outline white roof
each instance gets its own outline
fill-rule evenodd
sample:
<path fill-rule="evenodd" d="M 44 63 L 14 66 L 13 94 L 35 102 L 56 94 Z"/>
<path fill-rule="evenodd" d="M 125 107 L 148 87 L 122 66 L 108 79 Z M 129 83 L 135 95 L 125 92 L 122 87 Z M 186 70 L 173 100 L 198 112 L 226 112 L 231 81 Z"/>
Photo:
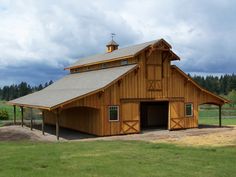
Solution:
<path fill-rule="evenodd" d="M 55 107 L 66 102 L 100 90 L 104 88 L 114 81 L 135 68 L 138 65 L 129 65 L 117 67 L 98 70 L 92 71 L 73 74 L 69 74 L 46 88 L 40 91 L 18 98 L 14 100 L 9 101 L 10 104 L 29 107 L 37 107 L 50 109 Z"/>
<path fill-rule="evenodd" d="M 160 41 L 161 40 L 154 40 L 152 41 L 140 44 L 127 47 L 115 50 L 113 52 L 101 54 L 94 55 L 79 59 L 79 60 L 67 68 L 69 68 L 77 66 L 84 65 L 97 62 L 121 58 L 124 57 L 134 56 L 139 52 L 146 48 L 147 47 L 156 43 Z"/>

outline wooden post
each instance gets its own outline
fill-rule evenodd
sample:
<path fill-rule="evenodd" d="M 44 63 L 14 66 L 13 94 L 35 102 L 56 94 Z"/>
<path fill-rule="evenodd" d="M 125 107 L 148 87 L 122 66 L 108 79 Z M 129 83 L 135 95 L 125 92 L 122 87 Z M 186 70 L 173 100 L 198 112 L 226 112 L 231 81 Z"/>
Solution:
<path fill-rule="evenodd" d="M 44 111 L 42 111 L 42 134 L 45 135 L 44 130 Z"/>
<path fill-rule="evenodd" d="M 56 132 L 57 140 L 59 140 L 59 111 L 57 108 L 56 113 Z"/>
<path fill-rule="evenodd" d="M 16 125 L 16 106 L 14 104 L 13 108 L 14 106 L 14 125 Z"/>
<path fill-rule="evenodd" d="M 219 127 L 223 126 L 222 125 L 222 119 L 221 121 L 222 118 L 222 114 L 221 116 L 222 112 L 221 110 L 222 106 L 220 104 L 219 107 Z"/>
<path fill-rule="evenodd" d="M 32 132 L 33 128 L 33 124 L 32 126 L 33 122 L 32 111 L 32 107 L 31 109 L 30 120 L 30 127 Z"/>
<path fill-rule="evenodd" d="M 21 107 L 21 126 L 23 127 L 24 122 L 23 121 L 24 114 L 23 111 L 23 107 L 21 105 L 20 109 Z"/>

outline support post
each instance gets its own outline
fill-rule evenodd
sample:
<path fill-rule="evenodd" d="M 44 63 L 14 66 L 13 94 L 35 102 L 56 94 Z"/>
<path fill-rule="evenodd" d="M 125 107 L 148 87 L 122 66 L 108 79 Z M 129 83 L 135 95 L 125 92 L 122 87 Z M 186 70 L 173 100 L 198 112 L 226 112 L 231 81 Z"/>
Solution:
<path fill-rule="evenodd" d="M 13 108 L 14 106 L 14 125 L 16 125 L 16 106 L 14 104 Z"/>
<path fill-rule="evenodd" d="M 42 134 L 45 135 L 44 130 L 44 111 L 42 111 Z"/>
<path fill-rule="evenodd" d="M 24 113 L 23 112 L 24 110 L 22 106 L 20 107 L 21 109 L 21 126 L 23 127 L 24 122 L 23 121 Z"/>
<path fill-rule="evenodd" d="M 221 110 L 222 106 L 220 104 L 219 107 L 219 127 L 223 126 L 222 125 L 222 119 L 221 121 L 222 117 L 222 108 Z"/>
<path fill-rule="evenodd" d="M 59 111 L 57 108 L 56 113 L 56 132 L 57 140 L 59 140 Z"/>
<path fill-rule="evenodd" d="M 33 129 L 33 122 L 32 111 L 32 107 L 31 109 L 30 122 L 30 126 L 31 132 Z"/>

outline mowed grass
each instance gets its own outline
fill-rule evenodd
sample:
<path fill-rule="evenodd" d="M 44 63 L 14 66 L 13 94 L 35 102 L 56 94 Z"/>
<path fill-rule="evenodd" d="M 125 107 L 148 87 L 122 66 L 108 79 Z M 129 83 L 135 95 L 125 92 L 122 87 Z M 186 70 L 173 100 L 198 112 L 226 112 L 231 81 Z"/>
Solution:
<path fill-rule="evenodd" d="M 6 101 L 0 100 L 0 110 L 6 110 L 7 111 L 9 115 L 9 119 L 12 120 L 14 116 L 14 111 L 13 106 L 9 105 L 8 105 Z M 20 108 L 18 107 L 16 107 L 16 118 L 19 119 L 20 119 Z"/>
<path fill-rule="evenodd" d="M 202 106 L 199 112 L 199 124 L 217 125 L 219 124 L 219 111 L 218 107 L 206 107 Z M 236 106 L 234 107 L 229 107 L 229 105 L 224 105 L 222 109 L 222 125 L 236 125 Z"/>
<path fill-rule="evenodd" d="M 219 118 L 211 117 L 200 117 L 199 120 L 199 124 L 210 125 L 219 125 Z M 236 118 L 222 118 L 222 123 L 223 127 L 225 125 L 236 125 Z"/>
<path fill-rule="evenodd" d="M 173 177 L 197 177 L 201 176 L 208 177 L 234 177 L 236 172 L 235 164 L 236 164 L 236 147 L 206 148 L 182 147 L 179 146 L 163 144 L 154 144 L 145 142 L 131 141 L 95 141 L 91 142 L 50 143 L 16 142 L 4 142 L 0 143 L 0 177 L 50 177 L 54 176 L 61 177 L 89 177 L 93 176 L 100 177 L 134 177 L 132 176 L 145 177 L 164 176 Z"/>

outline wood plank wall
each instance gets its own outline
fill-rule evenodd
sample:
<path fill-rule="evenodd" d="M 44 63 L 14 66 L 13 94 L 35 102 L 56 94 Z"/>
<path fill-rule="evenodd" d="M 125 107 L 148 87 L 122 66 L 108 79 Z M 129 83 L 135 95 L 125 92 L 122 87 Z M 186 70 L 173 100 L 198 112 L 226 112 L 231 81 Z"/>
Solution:
<path fill-rule="evenodd" d="M 158 101 L 169 101 L 169 129 L 190 128 L 198 126 L 198 104 L 209 103 L 223 104 L 213 96 L 199 89 L 178 71 L 171 67 L 171 62 L 170 58 L 164 57 L 166 53 L 160 50 L 157 50 L 147 57 L 147 53 L 143 52 L 134 58 L 128 59 L 129 64 L 134 63 L 138 63 L 139 67 L 138 69 L 130 73 L 108 88 L 101 92 L 76 101 L 67 105 L 61 109 L 61 125 L 89 133 L 101 136 L 121 134 L 134 133 L 140 132 L 140 102 L 145 100 Z M 119 105 L 119 121 L 109 121 L 108 114 L 108 105 Z M 193 103 L 194 113 L 192 117 L 186 117 L 184 108 L 186 103 Z M 49 112 L 46 112 L 46 122 L 53 123 L 53 114 Z M 111 67 L 120 65 L 120 61 L 108 62 L 107 66 Z M 93 110 L 91 114 L 88 114 L 77 107 L 85 108 L 88 107 Z M 101 69 L 101 64 L 96 64 L 98 65 L 91 66 L 90 69 Z M 89 69 L 85 67 L 80 69 L 80 71 L 86 71 Z M 155 82 L 151 90 L 150 85 L 152 80 Z M 73 110 L 76 106 L 78 109 Z"/>

